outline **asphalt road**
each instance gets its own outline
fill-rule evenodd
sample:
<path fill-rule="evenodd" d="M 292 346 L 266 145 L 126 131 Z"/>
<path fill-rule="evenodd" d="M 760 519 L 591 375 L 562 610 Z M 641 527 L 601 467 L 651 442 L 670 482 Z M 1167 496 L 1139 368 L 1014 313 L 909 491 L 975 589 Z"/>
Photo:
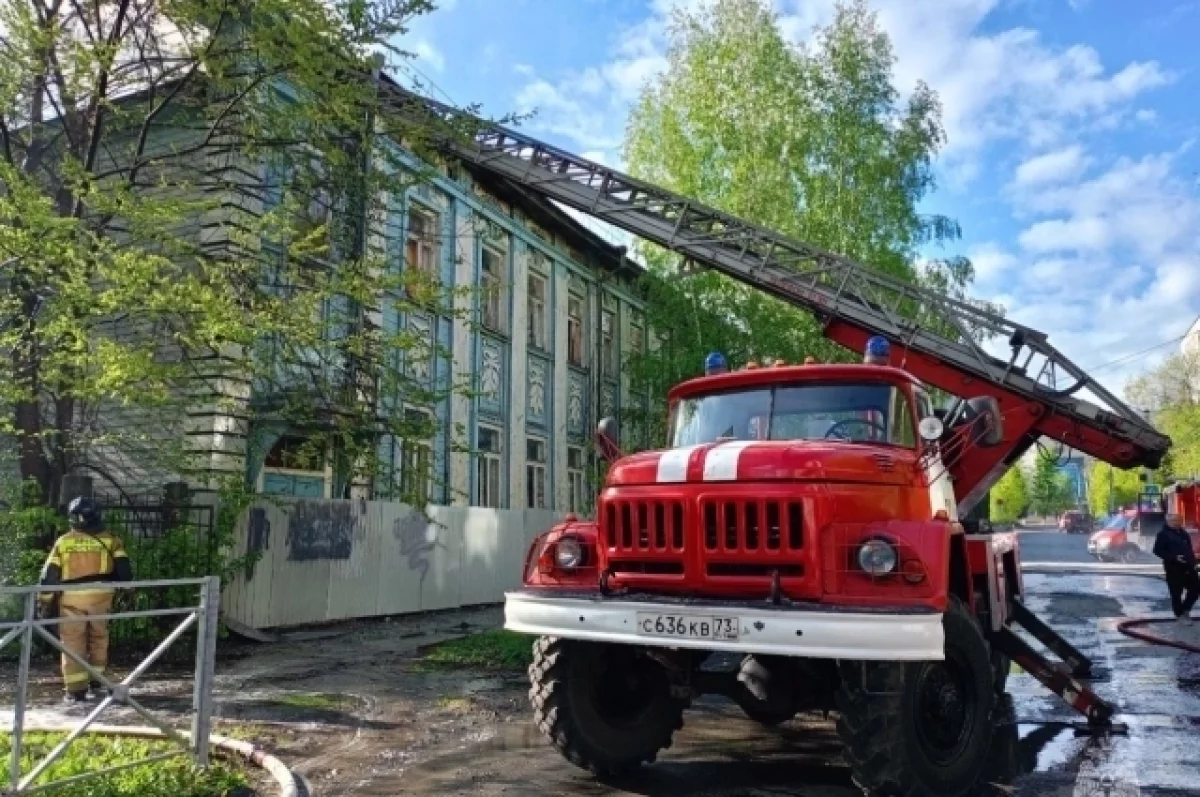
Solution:
<path fill-rule="evenodd" d="M 1026 575 L 1025 582 L 1029 606 L 1096 662 L 1095 690 L 1118 705 L 1118 720 L 1128 725 L 1128 735 L 1077 736 L 1072 724 L 1079 718 L 1061 700 L 1024 673 L 1013 673 L 1003 711 L 998 712 L 991 770 L 979 788 L 979 795 L 1069 795 L 1073 797 L 1106 797 L 1200 795 L 1200 763 L 1194 730 L 1200 726 L 1200 658 L 1171 648 L 1149 646 L 1119 634 L 1114 627 L 1121 618 L 1166 613 L 1165 591 L 1160 580 L 1122 576 Z M 563 761 L 528 722 L 509 725 L 487 741 L 409 769 L 404 776 L 402 794 L 543 795 L 703 795 L 710 797 L 801 795 L 808 797 L 849 797 L 860 794 L 850 782 L 831 723 L 818 715 L 799 719 L 771 731 L 746 720 L 731 703 L 705 698 L 689 714 L 673 746 L 654 764 L 621 783 L 602 784 Z M 1050 529 L 1021 531 L 1022 557 L 1027 561 L 1087 562 L 1086 535 L 1066 535 Z"/>

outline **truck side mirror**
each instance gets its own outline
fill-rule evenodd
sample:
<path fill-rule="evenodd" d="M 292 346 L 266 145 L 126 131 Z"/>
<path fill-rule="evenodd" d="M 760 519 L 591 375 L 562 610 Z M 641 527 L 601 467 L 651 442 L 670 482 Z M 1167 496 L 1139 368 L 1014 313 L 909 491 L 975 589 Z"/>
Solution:
<path fill-rule="evenodd" d="M 602 457 L 611 464 L 622 456 L 618 441 L 619 437 L 617 421 L 611 417 L 606 417 L 599 422 L 595 436 L 597 447 Z"/>
<path fill-rule="evenodd" d="M 1004 442 L 1003 420 L 998 401 L 992 396 L 977 396 L 966 401 L 960 423 L 972 425 L 972 438 L 975 444 L 985 448 L 999 445 Z"/>

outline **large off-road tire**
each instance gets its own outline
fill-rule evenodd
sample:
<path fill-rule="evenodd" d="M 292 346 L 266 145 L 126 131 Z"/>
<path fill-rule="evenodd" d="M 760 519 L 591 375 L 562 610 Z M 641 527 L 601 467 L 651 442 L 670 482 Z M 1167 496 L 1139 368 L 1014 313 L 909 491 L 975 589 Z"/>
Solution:
<path fill-rule="evenodd" d="M 667 670 L 636 647 L 542 637 L 534 643 L 534 659 L 528 670 L 531 683 L 530 697 L 537 726 L 568 761 L 599 776 L 614 776 L 654 761 L 658 752 L 671 746 L 673 733 L 681 727 L 686 702 L 672 697 Z"/>
<path fill-rule="evenodd" d="M 879 662 L 846 662 L 842 667 L 842 679 L 837 698 L 840 715 L 837 725 L 856 784 L 872 794 L 900 797 L 957 797 L 972 788 L 985 768 L 992 733 L 991 712 L 994 700 L 994 670 L 988 645 L 979 626 L 961 602 L 953 600 L 944 618 L 946 660 L 939 662 L 903 663 Z"/>
<path fill-rule="evenodd" d="M 991 653 L 991 659 L 993 667 L 993 684 L 996 695 L 1003 695 L 1006 691 L 1007 682 L 1011 669 L 1012 664 L 1011 660 L 1007 655 L 993 650 Z"/>

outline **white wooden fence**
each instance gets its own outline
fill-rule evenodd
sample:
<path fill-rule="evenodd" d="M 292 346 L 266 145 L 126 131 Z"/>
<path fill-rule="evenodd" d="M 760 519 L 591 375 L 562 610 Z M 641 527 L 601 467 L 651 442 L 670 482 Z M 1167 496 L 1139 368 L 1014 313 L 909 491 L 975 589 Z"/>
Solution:
<path fill-rule="evenodd" d="M 559 520 L 560 513 L 546 510 L 497 510 L 478 508 L 430 507 L 425 516 L 402 504 L 351 500 L 275 499 L 258 503 L 243 519 L 234 555 L 258 551 L 261 557 L 250 571 L 230 581 L 222 600 L 224 616 L 254 628 L 271 628 L 502 602 L 504 591 L 519 586 L 525 553 L 533 538 Z"/>

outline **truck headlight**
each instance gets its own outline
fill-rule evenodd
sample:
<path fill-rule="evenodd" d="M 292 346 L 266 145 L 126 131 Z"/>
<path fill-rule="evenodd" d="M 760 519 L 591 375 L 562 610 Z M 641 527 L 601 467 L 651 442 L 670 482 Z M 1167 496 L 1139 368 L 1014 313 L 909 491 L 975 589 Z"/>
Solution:
<path fill-rule="evenodd" d="M 896 549 L 886 541 L 874 538 L 863 543 L 858 552 L 858 564 L 863 571 L 876 576 L 889 574 L 895 571 L 898 561 Z"/>
<path fill-rule="evenodd" d="M 582 546 L 576 539 L 569 537 L 564 537 L 557 542 L 555 548 L 555 560 L 558 567 L 565 569 L 573 569 L 580 566 L 583 562 L 584 554 Z"/>

